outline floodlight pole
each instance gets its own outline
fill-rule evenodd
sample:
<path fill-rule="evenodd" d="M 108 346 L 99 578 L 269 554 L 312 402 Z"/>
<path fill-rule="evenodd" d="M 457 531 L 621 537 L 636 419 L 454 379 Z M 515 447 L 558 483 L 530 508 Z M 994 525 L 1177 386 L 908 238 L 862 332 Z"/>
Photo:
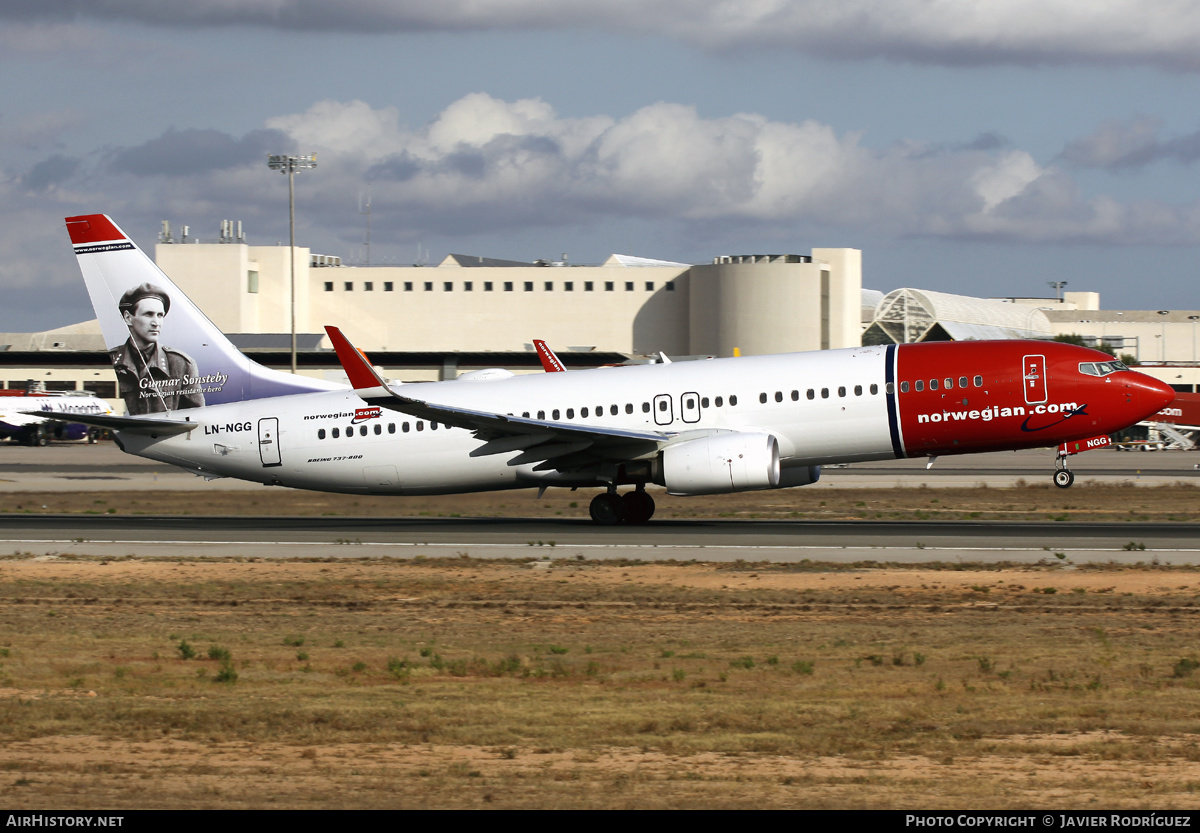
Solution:
<path fill-rule="evenodd" d="M 273 170 L 277 170 L 288 176 L 289 195 L 290 289 L 291 344 L 290 346 L 291 370 L 292 374 L 297 374 L 296 311 L 295 250 L 294 176 L 296 170 L 316 168 L 316 154 L 310 155 L 268 155 L 268 165 Z"/>

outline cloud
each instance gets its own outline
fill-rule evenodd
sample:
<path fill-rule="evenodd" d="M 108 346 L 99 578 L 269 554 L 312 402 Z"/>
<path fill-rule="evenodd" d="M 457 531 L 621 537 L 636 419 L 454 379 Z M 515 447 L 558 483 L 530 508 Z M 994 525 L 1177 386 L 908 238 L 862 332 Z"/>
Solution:
<path fill-rule="evenodd" d="M 1146 202 L 1135 206 L 1084 194 L 1064 169 L 1043 165 L 1004 138 L 989 134 L 964 143 L 900 143 L 880 151 L 862 146 L 861 137 L 812 120 L 785 124 L 751 113 L 706 120 L 691 106 L 659 102 L 622 117 L 561 118 L 539 98 L 508 102 L 476 92 L 451 104 L 429 124 L 414 128 L 403 125 L 395 108 L 373 108 L 363 102 L 320 101 L 304 112 L 268 120 L 268 127 L 289 136 L 301 152 L 317 152 L 321 167 L 303 187 L 318 190 L 324 204 L 348 206 L 369 186 L 375 215 L 394 217 L 393 228 L 449 235 L 587 224 L 606 219 L 629 219 L 702 228 L 725 225 L 793 236 L 797 228 L 836 227 L 866 233 L 1003 240 L 1184 243 L 1200 242 L 1193 209 Z M 330 212 L 328 226 L 343 228 L 346 240 L 358 233 L 357 218 Z"/>
<path fill-rule="evenodd" d="M 1160 139 L 1161 121 L 1152 118 L 1139 117 L 1131 120 L 1106 122 L 1090 135 L 1070 142 L 1062 151 L 1061 158 L 1069 166 L 1081 168 L 1098 168 L 1113 171 L 1137 169 L 1162 161 L 1190 164 L 1200 158 L 1200 131 L 1168 139 Z"/>
<path fill-rule="evenodd" d="M 361 101 L 316 103 L 304 112 L 269 119 L 264 128 L 237 138 L 215 130 L 170 130 L 141 144 L 75 158 L 52 154 L 0 188 L 0 206 L 17 193 L 36 195 L 52 216 L 100 210 L 154 226 L 159 218 L 238 217 L 265 234 L 282 234 L 286 189 L 261 158 L 269 151 L 317 153 L 319 167 L 297 179 L 298 216 L 320 249 L 335 252 L 361 237 L 360 197 L 371 192 L 375 242 L 396 243 L 422 235 L 451 237 L 557 228 L 583 229 L 604 222 L 636 222 L 644 227 L 674 229 L 699 240 L 788 239 L 817 230 L 849 235 L 1116 245 L 1199 243 L 1197 204 L 1177 206 L 1151 201 L 1132 202 L 1085 194 L 1066 168 L 1038 162 L 1030 153 L 994 135 L 963 143 L 902 142 L 882 149 L 866 147 L 859 136 L 815 121 L 780 122 L 752 113 L 705 119 L 692 107 L 663 101 L 622 116 L 563 118 L 541 99 L 505 101 L 477 92 L 451 103 L 429 124 L 407 127 L 393 107 L 374 108 Z"/>
<path fill-rule="evenodd" d="M 440 0 L 345 0 L 337 4 L 321 0 L 11 0 L 0 7 L 0 20 L 65 22 L 87 20 L 132 21 L 163 26 L 253 26 L 302 31 L 384 32 L 549 31 L 597 29 L 623 34 L 661 35 L 713 50 L 773 48 L 806 52 L 836 59 L 876 58 L 936 65 L 1132 64 L 1190 71 L 1200 70 L 1200 56 L 1193 46 L 1200 37 L 1200 7 L 1190 2 L 1139 3 L 1134 0 L 1109 0 L 1091 4 L 1070 0 L 838 0 L 605 0 Z"/>
<path fill-rule="evenodd" d="M 70 179 L 80 167 L 80 159 L 56 154 L 33 165 L 27 174 L 21 178 L 22 184 L 28 191 L 39 192 L 48 190 Z"/>
<path fill-rule="evenodd" d="M 111 164 L 113 171 L 144 175 L 183 176 L 215 170 L 234 168 L 255 162 L 264 163 L 267 153 L 287 153 L 293 150 L 293 140 L 278 130 L 255 130 L 238 140 L 220 131 L 209 129 L 171 129 L 161 136 L 134 147 L 119 150 L 113 154 Z"/>

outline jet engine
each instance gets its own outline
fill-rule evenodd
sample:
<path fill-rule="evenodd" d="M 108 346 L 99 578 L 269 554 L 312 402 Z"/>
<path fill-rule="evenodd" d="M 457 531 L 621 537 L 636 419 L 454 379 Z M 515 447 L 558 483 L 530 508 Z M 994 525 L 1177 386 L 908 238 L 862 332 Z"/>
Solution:
<path fill-rule="evenodd" d="M 660 482 L 673 495 L 701 495 L 776 488 L 780 482 L 780 458 L 777 439 L 768 433 L 722 432 L 666 446 L 661 453 Z"/>

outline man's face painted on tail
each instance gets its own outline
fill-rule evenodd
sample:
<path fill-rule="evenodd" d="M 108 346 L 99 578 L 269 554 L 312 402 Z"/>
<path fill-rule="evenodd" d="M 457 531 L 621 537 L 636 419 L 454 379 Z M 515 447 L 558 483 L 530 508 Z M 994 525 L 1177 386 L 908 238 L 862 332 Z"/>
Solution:
<path fill-rule="evenodd" d="M 161 332 L 162 321 L 165 316 L 164 306 L 161 300 L 157 298 L 149 297 L 139 300 L 134 309 L 123 313 L 124 319 L 137 346 L 142 349 L 158 343 Z"/>

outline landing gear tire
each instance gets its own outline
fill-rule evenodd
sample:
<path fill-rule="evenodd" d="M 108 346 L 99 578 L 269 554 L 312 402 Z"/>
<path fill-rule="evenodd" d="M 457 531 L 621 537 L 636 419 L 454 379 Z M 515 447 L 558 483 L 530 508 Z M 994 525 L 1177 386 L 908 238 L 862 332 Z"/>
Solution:
<path fill-rule="evenodd" d="M 1069 488 L 1073 483 L 1075 478 L 1074 473 L 1069 470 L 1063 469 L 1055 471 L 1053 478 L 1055 485 L 1060 488 Z"/>
<path fill-rule="evenodd" d="M 589 509 L 592 521 L 600 525 L 610 526 L 620 524 L 624 518 L 624 505 L 621 497 L 615 493 L 606 492 L 597 495 L 591 502 Z"/>
<path fill-rule="evenodd" d="M 624 494 L 621 499 L 625 523 L 635 525 L 647 523 L 655 512 L 655 504 L 653 498 L 644 491 L 638 490 Z"/>

